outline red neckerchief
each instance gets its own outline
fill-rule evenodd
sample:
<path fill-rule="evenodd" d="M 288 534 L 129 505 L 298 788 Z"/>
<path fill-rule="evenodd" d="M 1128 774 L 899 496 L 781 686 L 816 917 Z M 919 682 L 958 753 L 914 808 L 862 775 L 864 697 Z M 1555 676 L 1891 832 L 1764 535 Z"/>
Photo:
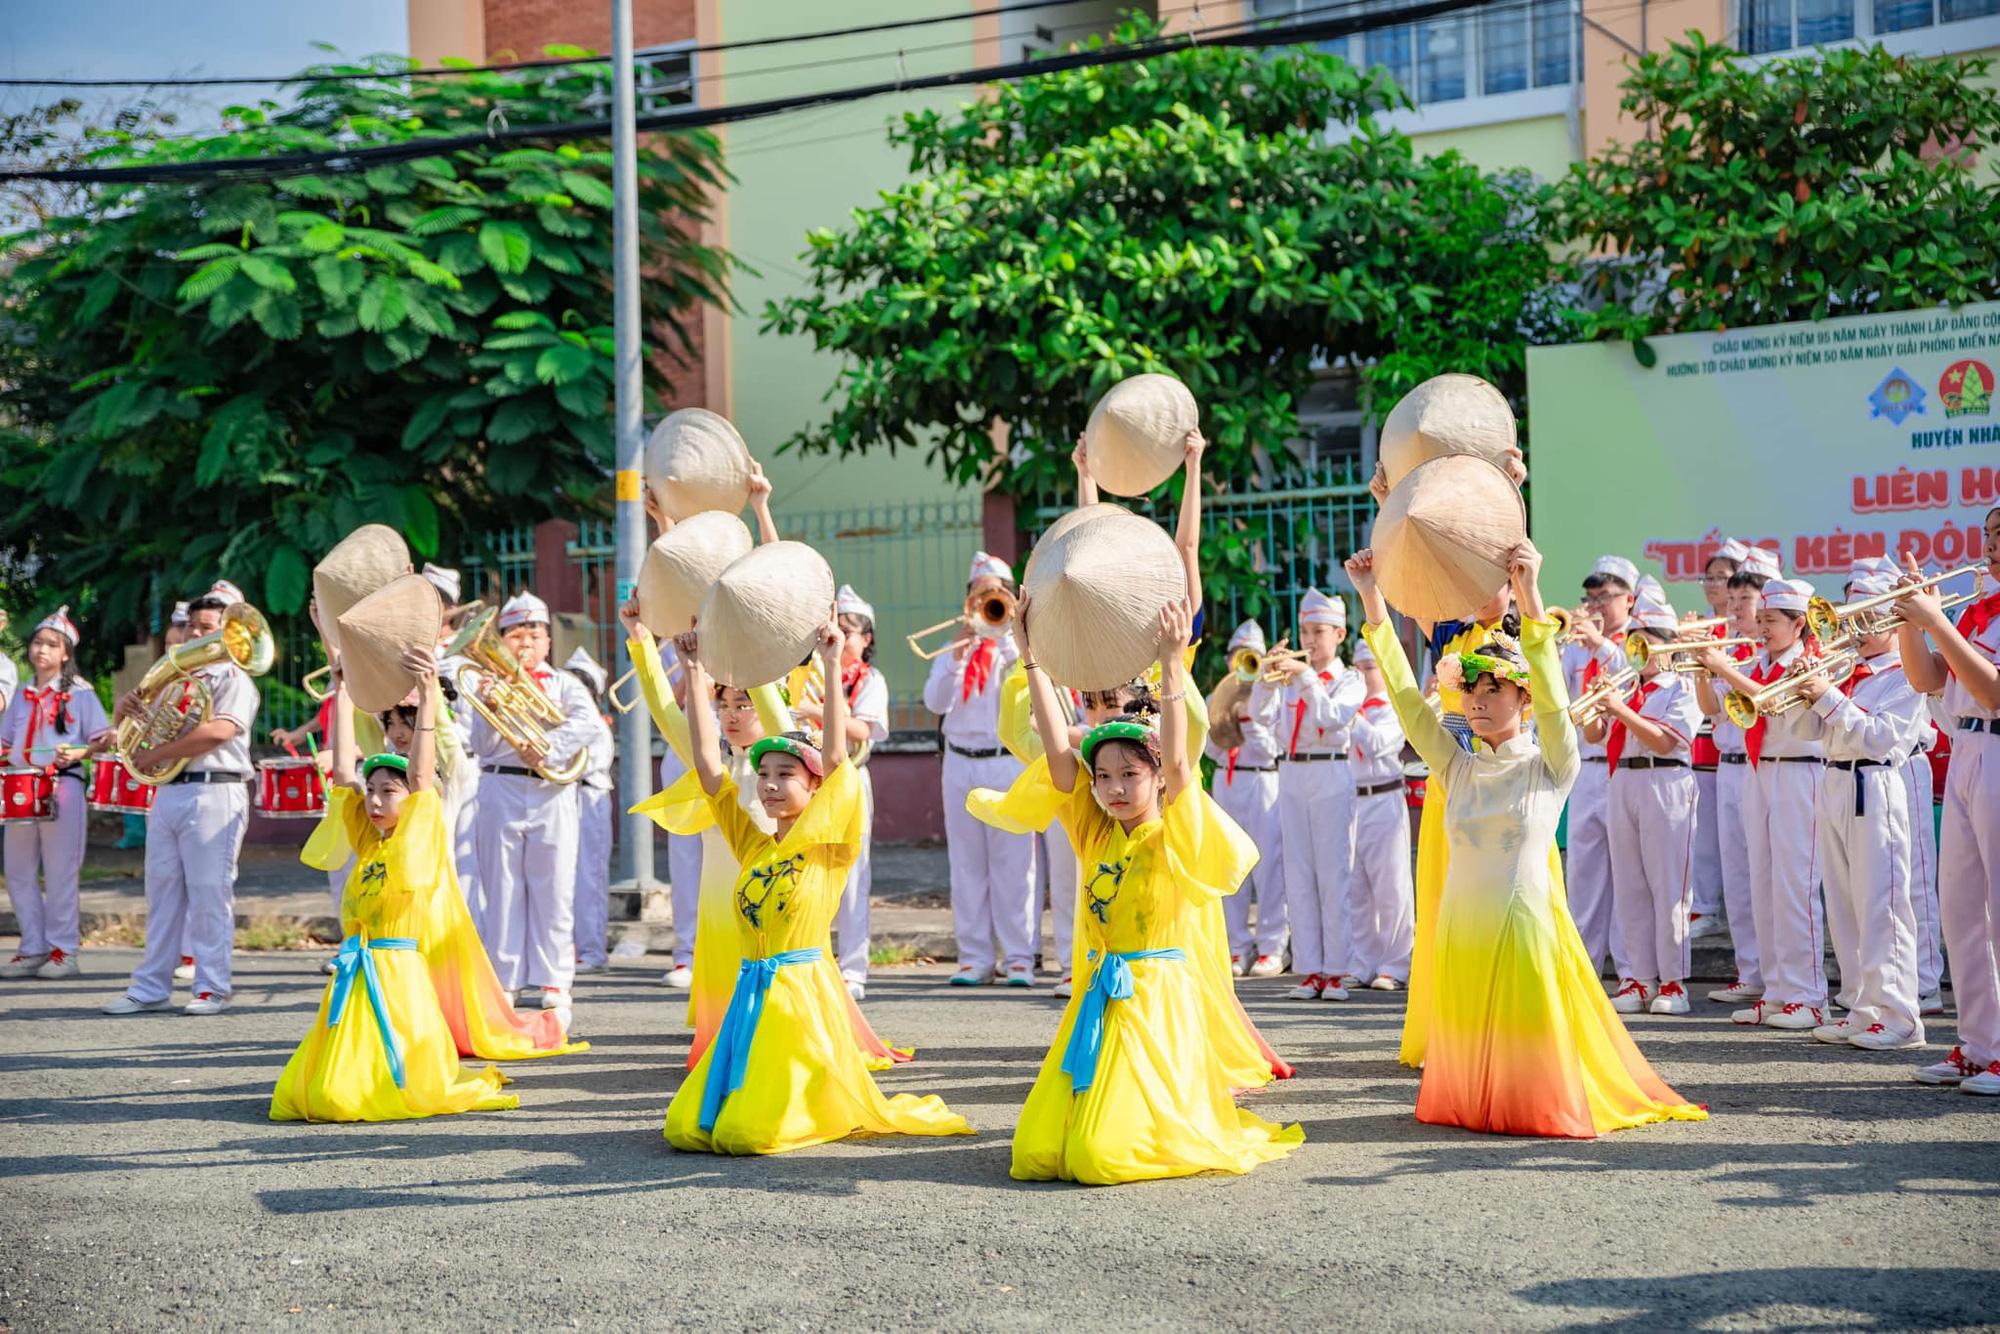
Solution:
<path fill-rule="evenodd" d="M 20 759 L 24 765 L 33 765 L 34 743 L 39 726 L 45 723 L 53 730 L 58 717 L 68 707 L 71 692 L 58 690 L 55 684 L 38 690 L 32 686 L 24 688 L 22 693 L 29 706 Z M 53 756 L 48 767 L 53 772 Z"/>
<path fill-rule="evenodd" d="M 1871 669 L 1865 662 L 1857 665 L 1852 674 L 1839 687 L 1840 693 L 1851 698 L 1855 686 L 1873 674 Z"/>
<path fill-rule="evenodd" d="M 1365 713 L 1374 708 L 1388 704 L 1388 700 L 1384 697 L 1369 697 L 1363 701 L 1358 713 Z"/>
<path fill-rule="evenodd" d="M 1615 775 L 1626 741 L 1627 729 L 1622 720 L 1613 719 L 1606 742 L 1607 770 Z M 1660 688 L 1657 682 L 1649 681 L 1640 685 L 1626 702 L 1628 706 L 1636 711 L 1642 709 L 1648 697 Z"/>
<path fill-rule="evenodd" d="M 1233 777 L 1240 747 L 1232 747 L 1227 750 L 1225 777 L 1225 786 L 1233 785 Z"/>
<path fill-rule="evenodd" d="M 1296 702 L 1294 722 L 1287 754 L 1296 755 L 1306 709 L 1306 700 L 1303 696 Z M 1318 680 L 1322 683 L 1331 683 L 1334 674 L 1329 670 L 1318 672 Z"/>
<path fill-rule="evenodd" d="M 1604 674 L 1604 669 L 1594 649 L 1584 668 L 1581 680 L 1581 688 L 1588 689 L 1594 681 Z M 1622 648 L 1626 638 L 1626 632 L 1622 630 L 1605 636 L 1607 642 Z"/>
<path fill-rule="evenodd" d="M 1745 750 L 1753 770 L 1758 765 L 1768 719 L 1760 715 L 1755 723 L 1744 731 Z M 1767 669 L 1753 668 L 1749 674 L 1751 680 L 1761 686 L 1777 680 L 1784 672 L 1786 668 L 1773 661 Z"/>
<path fill-rule="evenodd" d="M 859 660 L 843 662 L 841 666 L 841 688 L 848 703 L 852 705 L 860 687 L 865 681 L 871 670 L 870 664 Z"/>
<path fill-rule="evenodd" d="M 991 638 L 977 638 L 965 658 L 963 682 L 962 701 L 969 701 L 976 695 L 983 692 L 990 681 L 998 653 L 998 640 Z"/>
<path fill-rule="evenodd" d="M 1996 592 L 1978 602 L 1968 605 L 1961 614 L 1957 627 L 1961 635 L 1969 642 L 1974 640 L 1996 621 L 2000 619 L 2000 592 Z M 1956 673 L 1947 660 L 1946 667 L 1952 678 L 1956 680 Z"/>

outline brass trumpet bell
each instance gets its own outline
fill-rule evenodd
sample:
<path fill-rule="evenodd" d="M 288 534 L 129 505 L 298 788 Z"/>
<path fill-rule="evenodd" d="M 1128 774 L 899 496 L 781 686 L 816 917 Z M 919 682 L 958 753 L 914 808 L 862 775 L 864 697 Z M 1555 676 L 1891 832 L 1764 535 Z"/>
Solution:
<path fill-rule="evenodd" d="M 1983 597 L 1987 565 L 1981 561 L 1923 579 L 1915 585 L 1837 605 L 1822 597 L 1814 597 L 1808 602 L 1807 622 L 1810 629 L 1823 640 L 1847 633 L 1878 635 L 1893 633 L 1901 627 L 1904 618 L 1894 604 L 1914 589 L 1934 589 L 1945 582 L 1971 574 L 1975 576 L 1973 589 L 1968 593 L 1940 599 L 1941 605 L 1947 611 Z"/>
<path fill-rule="evenodd" d="M 170 782 L 186 768 L 188 759 L 173 761 L 157 769 L 141 770 L 130 758 L 139 751 L 152 749 L 183 736 L 210 720 L 213 708 L 212 691 L 194 673 L 227 659 L 253 678 L 267 674 L 276 658 L 276 647 L 265 616 L 250 604 L 238 602 L 227 609 L 219 630 L 173 647 L 145 673 L 138 688 L 145 712 L 118 725 L 112 750 L 135 780 L 154 785 Z"/>
<path fill-rule="evenodd" d="M 547 732 L 564 722 L 561 710 L 529 675 L 497 633 L 498 609 L 488 608 L 467 623 L 440 656 L 467 659 L 454 678 L 455 685 L 485 721 L 508 743 L 519 748 L 540 750 L 546 746 Z M 562 783 L 577 780 L 588 763 L 588 749 L 580 749 L 568 764 L 558 767 L 536 766 L 536 772 L 548 781 Z"/>
<path fill-rule="evenodd" d="M 1629 664 L 1642 670 L 1653 659 L 1668 659 L 1661 664 L 1661 670 L 1693 674 L 1704 673 L 1705 669 L 1689 655 L 1707 649 L 1726 649 L 1759 644 L 1759 640 L 1748 637 L 1724 639 L 1683 639 L 1657 644 L 1642 634 L 1635 634 L 1627 638 L 1625 651 Z"/>
<path fill-rule="evenodd" d="M 953 640 L 947 639 L 935 648 L 926 648 L 922 641 L 937 633 L 949 630 L 954 632 L 969 627 L 975 635 L 984 638 L 997 638 L 1008 630 L 1016 613 L 1017 598 L 1002 589 L 968 595 L 960 615 L 907 635 L 911 650 L 920 658 L 928 662 L 950 651 Z"/>
<path fill-rule="evenodd" d="M 1860 661 L 1860 652 L 1850 643 L 1843 643 L 1817 658 L 1801 658 L 1781 677 L 1753 694 L 1737 690 L 1730 691 L 1724 698 L 1724 711 L 1732 722 L 1745 729 L 1754 725 L 1760 717 L 1777 716 L 1804 705 L 1807 701 L 1800 688 L 1802 682 L 1812 677 L 1824 677 L 1830 686 L 1839 687 L 1852 676 Z"/>

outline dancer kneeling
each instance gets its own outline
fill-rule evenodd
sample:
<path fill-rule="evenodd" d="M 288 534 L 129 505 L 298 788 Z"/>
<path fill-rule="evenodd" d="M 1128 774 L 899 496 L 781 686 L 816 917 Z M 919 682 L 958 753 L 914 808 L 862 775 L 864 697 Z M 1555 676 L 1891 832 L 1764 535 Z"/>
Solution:
<path fill-rule="evenodd" d="M 1440 682 L 1462 690 L 1464 714 L 1479 745 L 1473 754 L 1460 748 L 1426 704 L 1376 585 L 1372 552 L 1362 551 L 1346 562 L 1367 617 L 1364 635 L 1383 672 L 1391 702 L 1413 745 L 1452 793 L 1444 817 L 1450 857 L 1435 930 L 1436 989 L 1415 1116 L 1421 1121 L 1500 1133 L 1582 1138 L 1658 1120 L 1706 1120 L 1705 1110 L 1685 1102 L 1652 1071 L 1617 1017 L 1550 878 L 1546 849 L 1581 764 L 1554 641 L 1558 625 L 1546 616 L 1537 582 L 1541 553 L 1524 540 L 1509 560 L 1522 627 L 1520 645 L 1499 634 L 1473 652 L 1446 657 L 1439 665 Z M 1525 729 L 1532 708 L 1536 730 Z"/>
<path fill-rule="evenodd" d="M 427 645 L 406 651 L 402 664 L 419 679 L 418 723 L 410 759 L 379 753 L 365 761 L 357 784 L 352 719 L 335 658 L 334 755 L 325 821 L 340 822 L 356 855 L 341 904 L 345 938 L 312 1029 L 288 1061 L 272 1096 L 271 1120 L 360 1121 L 397 1120 L 455 1112 L 514 1108 L 519 1099 L 499 1092 L 505 1078 L 493 1068 L 465 1075 L 420 948 L 435 897 L 451 890 L 451 832 L 444 823 L 437 782 L 435 736 L 438 699 L 435 654 Z"/>
<path fill-rule="evenodd" d="M 1199 979 L 1178 942 L 1189 939 L 1198 913 L 1237 888 L 1257 859 L 1254 845 L 1198 785 L 1181 700 L 1188 689 L 1182 660 L 1192 627 L 1186 602 L 1162 613 L 1160 733 L 1138 722 L 1115 720 L 1091 729 L 1082 742 L 1084 775 L 1070 741 L 1053 685 L 1035 663 L 1029 639 L 1029 603 L 1023 599 L 1016 628 L 1044 753 L 1013 791 L 1020 800 L 1039 803 L 1060 820 L 1083 868 L 1080 959 L 1087 968 L 1025 1106 L 1014 1138 L 1011 1174 L 1021 1180 L 1059 1179 L 1102 1184 L 1220 1171 L 1238 1173 L 1291 1152 L 1305 1138 L 1298 1127 L 1281 1128 L 1233 1105 L 1229 1077 L 1211 1053 Z"/>
<path fill-rule="evenodd" d="M 714 710 L 700 706 L 687 711 L 693 765 L 719 827 L 741 869 L 733 894 L 735 928 L 742 961 L 720 1030 L 673 1099 L 667 1113 L 664 1135 L 678 1149 L 738 1154 L 782 1152 L 860 1133 L 971 1134 L 970 1126 L 935 1097 L 885 1096 L 876 1087 L 848 1022 L 848 995 L 835 970 L 816 967 L 862 835 L 861 790 L 845 749 L 845 695 L 833 690 L 828 695 L 825 757 L 798 733 L 764 738 L 751 749 L 760 800 L 776 827 L 772 834 L 760 829 L 743 808 L 723 762 Z M 693 633 L 676 638 L 691 700 L 709 700 L 711 685 Z M 843 635 L 831 613 L 819 636 L 818 650 L 829 680 L 837 680 Z"/>

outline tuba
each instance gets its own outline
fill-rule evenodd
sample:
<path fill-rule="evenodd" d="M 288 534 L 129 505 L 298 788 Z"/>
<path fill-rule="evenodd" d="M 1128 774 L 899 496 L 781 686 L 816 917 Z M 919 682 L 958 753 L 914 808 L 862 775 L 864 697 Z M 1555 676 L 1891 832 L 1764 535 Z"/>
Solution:
<path fill-rule="evenodd" d="M 195 673 L 214 664 L 228 660 L 254 678 L 270 670 L 277 652 L 265 616 L 250 604 L 239 602 L 226 609 L 221 629 L 173 647 L 146 672 L 137 689 L 144 712 L 117 725 L 112 751 L 136 781 L 154 785 L 170 782 L 184 770 L 189 760 L 175 760 L 155 770 L 142 770 L 133 763 L 132 755 L 175 741 L 210 720 L 213 707 L 212 691 Z"/>
<path fill-rule="evenodd" d="M 467 659 L 454 675 L 454 685 L 484 720 L 510 745 L 532 749 L 543 749 L 547 732 L 563 722 L 563 713 L 526 671 L 500 638 L 496 628 L 498 609 L 489 608 L 471 619 L 452 640 L 441 656 Z M 588 764 L 588 748 L 581 748 L 568 764 L 560 767 L 537 766 L 537 773 L 547 781 L 561 783 L 576 781 Z"/>

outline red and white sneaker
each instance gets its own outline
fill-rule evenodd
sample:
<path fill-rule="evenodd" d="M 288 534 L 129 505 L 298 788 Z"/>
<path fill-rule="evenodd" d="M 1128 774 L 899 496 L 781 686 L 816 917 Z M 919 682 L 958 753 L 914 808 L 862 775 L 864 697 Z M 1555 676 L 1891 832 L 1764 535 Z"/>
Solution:
<path fill-rule="evenodd" d="M 1635 1014 L 1644 1012 L 1651 998 L 1652 990 L 1647 984 L 1632 978 L 1623 978 L 1619 990 L 1612 995 L 1611 1002 L 1614 1011 L 1625 1014 Z"/>
<path fill-rule="evenodd" d="M 1746 985 L 1740 979 L 1726 987 L 1713 990 L 1707 993 L 1707 999 L 1713 1002 L 1732 1004 L 1748 1004 L 1762 1000 L 1763 992 L 1762 988 Z"/>
<path fill-rule="evenodd" d="M 192 956 L 183 955 L 173 972 L 173 977 L 178 980 L 191 980 L 194 976 L 194 961 Z"/>
<path fill-rule="evenodd" d="M 1736 1025 L 1751 1026 L 1761 1026 L 1768 1014 L 1773 1012 L 1778 1008 L 1775 1003 L 1759 1000 L 1747 1008 L 1734 1011 L 1731 1015 L 1731 1022 Z"/>
<path fill-rule="evenodd" d="M 1243 954 L 1237 953 L 1230 956 L 1230 969 L 1232 976 L 1241 977 L 1246 974 L 1247 967 Z"/>
<path fill-rule="evenodd" d="M 1804 1031 L 1816 1028 L 1826 1023 L 1826 1015 L 1823 1008 L 1794 1002 L 1775 1007 L 1767 1006 L 1763 1026 L 1784 1030 Z"/>
<path fill-rule="evenodd" d="M 1320 999 L 1324 1001 L 1347 1001 L 1350 997 L 1350 992 L 1341 976 L 1334 976 L 1326 979 L 1325 985 L 1320 995 Z"/>
<path fill-rule="evenodd" d="M 1916 1081 L 1924 1084 L 1941 1086 L 1958 1085 L 1964 1080 L 1980 1073 L 1982 1069 L 1965 1057 L 1961 1047 L 1954 1046 L 1943 1061 L 1919 1069 L 1914 1075 Z"/>
<path fill-rule="evenodd" d="M 1254 977 L 1272 977 L 1280 975 L 1285 971 L 1282 956 L 1273 954 L 1259 954 L 1248 970 L 1248 975 Z"/>
<path fill-rule="evenodd" d="M 210 1016 L 220 1014 L 229 1008 L 230 998 L 210 992 L 200 992 L 181 1009 L 182 1014 L 192 1016 Z"/>
<path fill-rule="evenodd" d="M 1286 998 L 1302 1000 L 1318 1000 L 1327 984 L 1327 980 L 1323 975 L 1315 973 L 1307 976 L 1297 985 L 1286 993 Z"/>
<path fill-rule="evenodd" d="M 1869 1024 L 1865 1029 L 1850 1032 L 1847 1040 L 1851 1046 L 1867 1050 L 1897 1050 L 1924 1046 L 1923 1038 L 1915 1031 L 1898 1032 L 1889 1030 L 1886 1025 L 1878 1022 Z"/>
<path fill-rule="evenodd" d="M 44 953 L 32 954 L 17 953 L 0 966 L 0 978 L 13 979 L 21 979 L 35 976 L 37 972 L 52 956 Z"/>
<path fill-rule="evenodd" d="M 1847 1017 L 1834 1022 L 1820 1025 L 1812 1030 L 1812 1037 L 1817 1041 L 1833 1045 L 1848 1045 L 1851 1037 L 1859 1029 Z"/>
<path fill-rule="evenodd" d="M 1960 1092 L 1985 1096 L 2000 1096 L 2000 1059 L 1988 1064 L 1985 1070 L 1962 1080 L 1958 1086 Z"/>
<path fill-rule="evenodd" d="M 544 1010 L 551 1010 L 566 1007 L 570 1003 L 565 989 L 554 987 L 542 987 L 539 1002 L 540 1008 Z"/>
<path fill-rule="evenodd" d="M 1925 1017 L 1942 1015 L 1944 1011 L 1941 990 L 1929 993 L 1919 998 L 1919 1015 Z"/>
<path fill-rule="evenodd" d="M 47 959 L 34 973 L 37 978 L 48 980 L 59 980 L 76 977 L 80 972 L 80 968 L 74 956 L 59 948 L 53 948 Z"/>
<path fill-rule="evenodd" d="M 1661 985 L 1657 994 L 1649 1004 L 1649 1013 L 1661 1015 L 1684 1015 L 1690 1012 L 1690 1002 L 1683 985 L 1678 981 L 1668 981 Z"/>

